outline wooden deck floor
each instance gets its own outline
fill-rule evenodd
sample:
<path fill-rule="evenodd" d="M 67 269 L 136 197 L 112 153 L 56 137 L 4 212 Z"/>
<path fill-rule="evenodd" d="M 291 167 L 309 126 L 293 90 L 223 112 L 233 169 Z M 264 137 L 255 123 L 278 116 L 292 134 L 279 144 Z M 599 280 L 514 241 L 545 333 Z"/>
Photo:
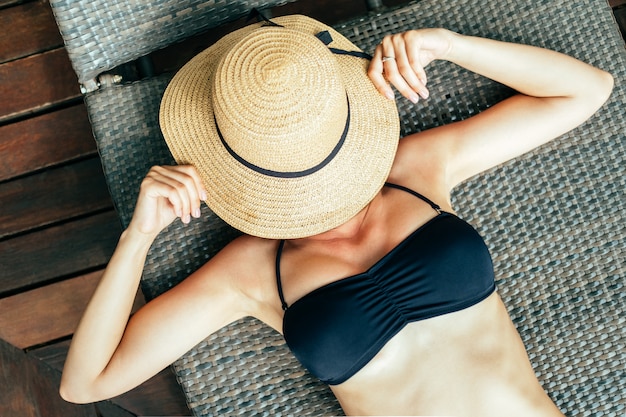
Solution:
<path fill-rule="evenodd" d="M 109 196 L 76 77 L 70 65 L 48 3 L 42 0 L 0 0 L 0 162 L 0 417 L 57 416 L 95 416 L 109 417 L 189 415 L 182 393 L 169 369 L 131 392 L 109 401 L 81 406 L 64 403 L 57 394 L 60 374 L 71 336 L 86 303 L 111 255 L 121 230 Z M 293 13 L 307 14 L 331 24 L 365 12 L 365 2 L 360 0 L 313 1 L 306 0 L 275 9 L 274 15 Z M 610 0 L 618 19 L 626 26 L 626 0 Z M 398 4 L 404 1 L 386 1 L 387 5 Z M 139 294 L 137 307 L 144 302 Z"/>

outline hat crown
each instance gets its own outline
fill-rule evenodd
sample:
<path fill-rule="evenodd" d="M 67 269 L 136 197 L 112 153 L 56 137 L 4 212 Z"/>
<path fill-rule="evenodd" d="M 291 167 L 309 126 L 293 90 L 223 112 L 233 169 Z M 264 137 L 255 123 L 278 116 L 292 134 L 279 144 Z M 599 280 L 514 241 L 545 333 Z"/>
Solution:
<path fill-rule="evenodd" d="M 367 76 L 368 61 L 362 56 L 332 52 L 359 51 L 356 46 L 333 28 L 305 16 L 279 16 L 272 21 L 283 27 L 262 27 L 257 23 L 228 34 L 187 63 L 173 78 L 162 97 L 160 119 L 165 139 L 177 163 L 192 164 L 197 168 L 207 192 L 206 202 L 215 214 L 242 232 L 265 238 L 286 239 L 308 236 L 334 228 L 356 215 L 378 193 L 389 173 L 398 143 L 399 123 L 396 105 L 377 91 Z M 279 46 L 286 42 L 274 30 L 293 40 L 291 46 Z M 275 175 L 279 171 L 286 174 L 291 169 L 293 175 Z M 251 51 L 245 51 L 244 42 L 249 43 Z M 253 32 L 256 39 L 247 39 Z"/>
<path fill-rule="evenodd" d="M 335 149 L 347 122 L 348 108 L 346 93 L 336 59 L 324 44 L 313 35 L 282 27 L 261 27 L 240 40 L 226 53 L 216 69 L 213 92 L 213 103 L 217 125 L 226 144 L 240 157 L 247 162 L 262 169 L 280 172 L 294 172 L 306 170 L 319 164 Z"/>

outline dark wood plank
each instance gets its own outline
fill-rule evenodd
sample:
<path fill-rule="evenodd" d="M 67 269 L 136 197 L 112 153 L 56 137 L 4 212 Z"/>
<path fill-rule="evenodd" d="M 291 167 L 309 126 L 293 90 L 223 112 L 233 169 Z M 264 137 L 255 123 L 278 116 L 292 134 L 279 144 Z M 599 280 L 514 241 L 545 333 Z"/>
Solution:
<path fill-rule="evenodd" d="M 13 117 L 28 114 L 46 107 L 80 97 L 80 91 L 77 77 L 73 71 L 65 49 L 56 49 L 50 51 L 0 65 L 0 98 L 0 123 L 5 122 Z"/>
<path fill-rule="evenodd" d="M 168 367 L 155 376 L 138 387 L 120 396 L 111 399 L 112 402 L 129 411 L 138 416 L 191 416 L 192 414 L 188 409 L 182 389 L 176 380 L 171 368 Z"/>
<path fill-rule="evenodd" d="M 95 272 L 8 297 L 0 299 L 0 338 L 19 348 L 24 349 L 72 335 L 104 271 Z M 142 294 L 138 291 L 133 311 L 144 305 L 145 301 Z M 51 360 L 51 365 L 56 368 L 57 362 Z M 62 364 L 57 368 L 62 369 Z"/>
<path fill-rule="evenodd" d="M 412 2 L 416 0 L 383 0 L 383 3 L 385 7 L 389 7 L 390 8 L 394 7 L 398 7 Z"/>
<path fill-rule="evenodd" d="M 102 271 L 90 274 L 5 298 L 0 299 L 0 338 L 17 347 L 23 349 L 67 336 L 73 333 L 83 312 L 101 277 Z"/>
<path fill-rule="evenodd" d="M 127 411 L 115 404 L 110 401 L 101 401 L 103 402 L 96 403 L 95 406 L 99 413 L 99 417 L 136 417 L 136 415 Z"/>
<path fill-rule="evenodd" d="M 0 127 L 0 182 L 13 177 L 75 159 L 97 154 L 96 148 L 85 106 L 81 104 L 50 113 Z"/>
<path fill-rule="evenodd" d="M 111 403 L 115 405 L 121 410 L 129 410 L 133 415 L 186 416 L 191 415 L 187 407 L 182 389 L 178 384 L 171 368 L 167 368 L 138 387 L 125 394 L 111 399 Z M 36 357 L 60 372 L 69 348 L 69 341 L 64 341 L 59 343 L 30 351 L 29 355 Z M 105 405 L 98 403 L 98 408 Z M 116 409 L 111 409 L 112 413 Z"/>
<path fill-rule="evenodd" d="M 0 14 L 0 27 L 4 29 L 0 33 L 0 63 L 25 57 L 36 53 L 53 49 L 63 46 L 63 42 L 53 16 L 49 3 L 42 1 L 36 1 L 8 8 Z"/>
<path fill-rule="evenodd" d="M 30 0 L 0 0 L 0 8 L 6 8 L 17 5 L 26 3 Z"/>
<path fill-rule="evenodd" d="M 28 351 L 29 356 L 36 358 L 46 363 L 48 366 L 61 372 L 62 371 L 71 341 L 69 340 L 65 340 L 39 347 Z"/>
<path fill-rule="evenodd" d="M 122 230 L 116 212 L 110 211 L 104 213 L 21 236 L 5 240 L 0 242 L 0 269 L 2 276 L 0 283 L 0 295 L 8 295 L 43 284 L 56 278 L 103 267 L 108 261 L 117 243 Z"/>
<path fill-rule="evenodd" d="M 0 208 L 0 239 L 5 237 L 101 210 L 113 208 L 99 158 L 92 158 L 65 166 L 45 171 L 5 183 L 0 185 L 0 200 L 4 202 Z"/>
<path fill-rule="evenodd" d="M 58 394 L 58 387 L 60 379 L 59 373 L 46 365 L 42 362 L 30 357 L 20 350 L 1 340 L 0 341 L 0 398 L 0 415 L 8 417 L 16 416 L 23 417 L 54 417 L 58 416 L 71 417 L 97 417 L 94 405 L 77 405 L 68 403 L 62 400 Z"/>

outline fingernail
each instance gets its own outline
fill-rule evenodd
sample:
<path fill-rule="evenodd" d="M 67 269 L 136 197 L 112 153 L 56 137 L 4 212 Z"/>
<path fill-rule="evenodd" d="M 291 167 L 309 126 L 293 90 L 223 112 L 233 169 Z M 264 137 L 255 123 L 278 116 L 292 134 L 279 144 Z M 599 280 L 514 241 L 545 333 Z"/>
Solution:
<path fill-rule="evenodd" d="M 194 217 L 199 218 L 201 216 L 201 212 L 200 208 L 196 208 L 194 211 Z"/>
<path fill-rule="evenodd" d="M 411 95 L 410 93 L 409 99 L 412 103 L 416 104 L 419 100 L 419 98 L 417 94 L 413 93 Z"/>
<path fill-rule="evenodd" d="M 188 214 L 186 214 L 183 219 L 183 223 L 187 224 L 190 223 L 191 220 L 191 216 Z"/>
<path fill-rule="evenodd" d="M 429 91 L 425 89 L 419 92 L 420 96 L 424 99 L 427 99 L 429 96 Z"/>
<path fill-rule="evenodd" d="M 388 98 L 390 100 L 394 100 L 395 98 L 395 96 L 393 92 L 391 91 L 387 91 L 385 94 L 386 98 Z"/>

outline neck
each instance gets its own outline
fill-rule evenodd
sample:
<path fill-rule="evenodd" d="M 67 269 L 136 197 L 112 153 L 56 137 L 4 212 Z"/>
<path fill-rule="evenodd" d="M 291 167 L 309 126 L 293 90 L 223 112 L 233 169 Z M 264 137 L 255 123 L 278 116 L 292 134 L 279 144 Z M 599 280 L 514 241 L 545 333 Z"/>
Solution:
<path fill-rule="evenodd" d="M 326 244 L 334 242 L 340 242 L 356 240 L 366 234 L 371 220 L 375 213 L 379 208 L 378 196 L 363 209 L 348 221 L 337 227 L 316 235 L 292 241 L 295 244 L 307 244 L 315 242 L 321 242 Z"/>

